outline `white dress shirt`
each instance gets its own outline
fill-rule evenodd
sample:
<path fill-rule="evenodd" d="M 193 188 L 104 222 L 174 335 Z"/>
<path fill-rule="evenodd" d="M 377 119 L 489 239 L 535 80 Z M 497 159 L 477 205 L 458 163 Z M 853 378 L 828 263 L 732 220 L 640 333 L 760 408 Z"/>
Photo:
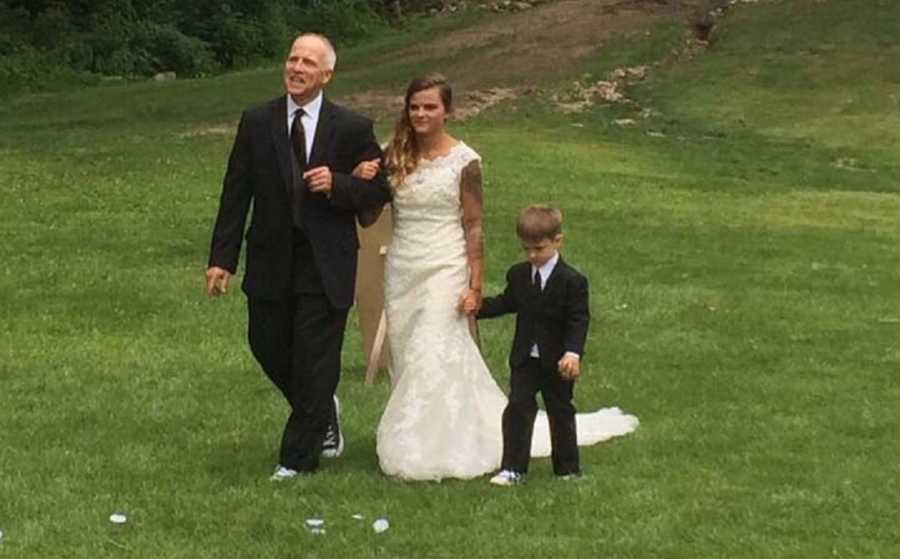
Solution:
<path fill-rule="evenodd" d="M 301 120 L 304 130 L 306 149 L 306 160 L 309 162 L 323 100 L 323 94 L 320 92 L 313 100 L 302 106 L 296 104 L 291 96 L 287 94 L 287 132 L 290 137 L 292 124 L 295 117 L 295 113 L 298 108 L 302 108 L 305 112 Z"/>
<path fill-rule="evenodd" d="M 541 289 L 543 291 L 549 278 L 556 266 L 559 259 L 559 253 L 557 252 L 539 268 L 532 265 L 531 268 L 531 278 L 533 278 L 536 271 L 540 273 Z M 540 356 L 538 345 L 534 344 L 531 349 L 530 356 L 534 358 L 539 358 Z M 570 355 L 580 360 L 580 356 L 578 353 L 567 351 L 564 355 Z"/>
<path fill-rule="evenodd" d="M 531 275 L 532 279 L 536 270 L 540 273 L 541 285 L 542 292 L 559 259 L 559 253 L 555 252 L 539 269 L 532 265 L 531 268 Z"/>

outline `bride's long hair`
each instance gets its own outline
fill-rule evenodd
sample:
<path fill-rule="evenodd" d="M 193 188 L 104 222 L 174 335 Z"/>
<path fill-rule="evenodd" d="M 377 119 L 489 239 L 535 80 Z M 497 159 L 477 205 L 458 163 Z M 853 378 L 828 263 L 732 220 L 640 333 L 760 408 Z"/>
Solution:
<path fill-rule="evenodd" d="M 395 126 L 394 134 L 385 152 L 385 165 L 390 178 L 391 185 L 396 189 L 415 170 L 421 155 L 415 132 L 411 124 L 409 116 L 410 99 L 415 94 L 421 91 L 437 87 L 446 113 L 452 113 L 452 89 L 446 77 L 438 73 L 435 73 L 413 79 L 408 86 L 405 97 L 404 107 L 401 115 Z"/>

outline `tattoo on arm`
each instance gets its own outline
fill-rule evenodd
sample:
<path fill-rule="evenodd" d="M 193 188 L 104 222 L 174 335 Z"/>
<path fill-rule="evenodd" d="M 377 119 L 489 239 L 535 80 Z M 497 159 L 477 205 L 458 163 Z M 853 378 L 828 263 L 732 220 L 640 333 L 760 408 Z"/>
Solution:
<path fill-rule="evenodd" d="M 480 164 L 478 160 L 474 160 L 464 167 L 461 174 L 461 192 L 464 204 L 467 195 L 472 197 L 474 202 L 478 204 L 479 217 L 483 204 L 482 173 Z"/>
<path fill-rule="evenodd" d="M 467 257 L 471 275 L 470 286 L 481 290 L 484 254 L 482 228 L 483 197 L 482 182 L 482 174 L 479 160 L 475 160 L 469 163 L 462 171 L 461 175 L 460 194 L 463 213 L 463 224 L 465 236 Z"/>

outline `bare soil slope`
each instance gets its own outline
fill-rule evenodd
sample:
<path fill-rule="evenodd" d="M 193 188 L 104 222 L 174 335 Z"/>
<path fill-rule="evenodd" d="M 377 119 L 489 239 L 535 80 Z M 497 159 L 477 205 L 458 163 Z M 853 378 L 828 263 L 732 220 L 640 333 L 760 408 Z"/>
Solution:
<path fill-rule="evenodd" d="M 495 103 L 532 90 L 538 82 L 572 75 L 585 58 L 592 55 L 611 37 L 641 33 L 657 22 L 667 19 L 688 23 L 709 4 L 709 0 L 561 0 L 541 4 L 517 12 L 486 17 L 483 23 L 443 35 L 431 42 L 391 53 L 388 59 L 412 61 L 450 58 L 451 62 L 441 64 L 439 70 L 451 77 L 462 96 L 460 117 L 465 118 Z M 344 97 L 344 102 L 377 118 L 392 115 L 402 106 L 401 89 L 393 90 L 373 90 Z M 376 65 L 387 60 L 372 61 Z"/>

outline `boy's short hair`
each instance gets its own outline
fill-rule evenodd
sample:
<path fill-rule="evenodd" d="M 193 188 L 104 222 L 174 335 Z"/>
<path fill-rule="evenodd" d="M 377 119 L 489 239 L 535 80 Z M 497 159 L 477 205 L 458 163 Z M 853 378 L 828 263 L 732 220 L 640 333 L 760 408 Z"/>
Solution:
<path fill-rule="evenodd" d="M 521 240 L 527 242 L 539 242 L 545 239 L 553 239 L 562 233 L 562 214 L 559 209 L 543 204 L 534 204 L 521 211 L 518 217 L 516 228 L 516 233 Z"/>

